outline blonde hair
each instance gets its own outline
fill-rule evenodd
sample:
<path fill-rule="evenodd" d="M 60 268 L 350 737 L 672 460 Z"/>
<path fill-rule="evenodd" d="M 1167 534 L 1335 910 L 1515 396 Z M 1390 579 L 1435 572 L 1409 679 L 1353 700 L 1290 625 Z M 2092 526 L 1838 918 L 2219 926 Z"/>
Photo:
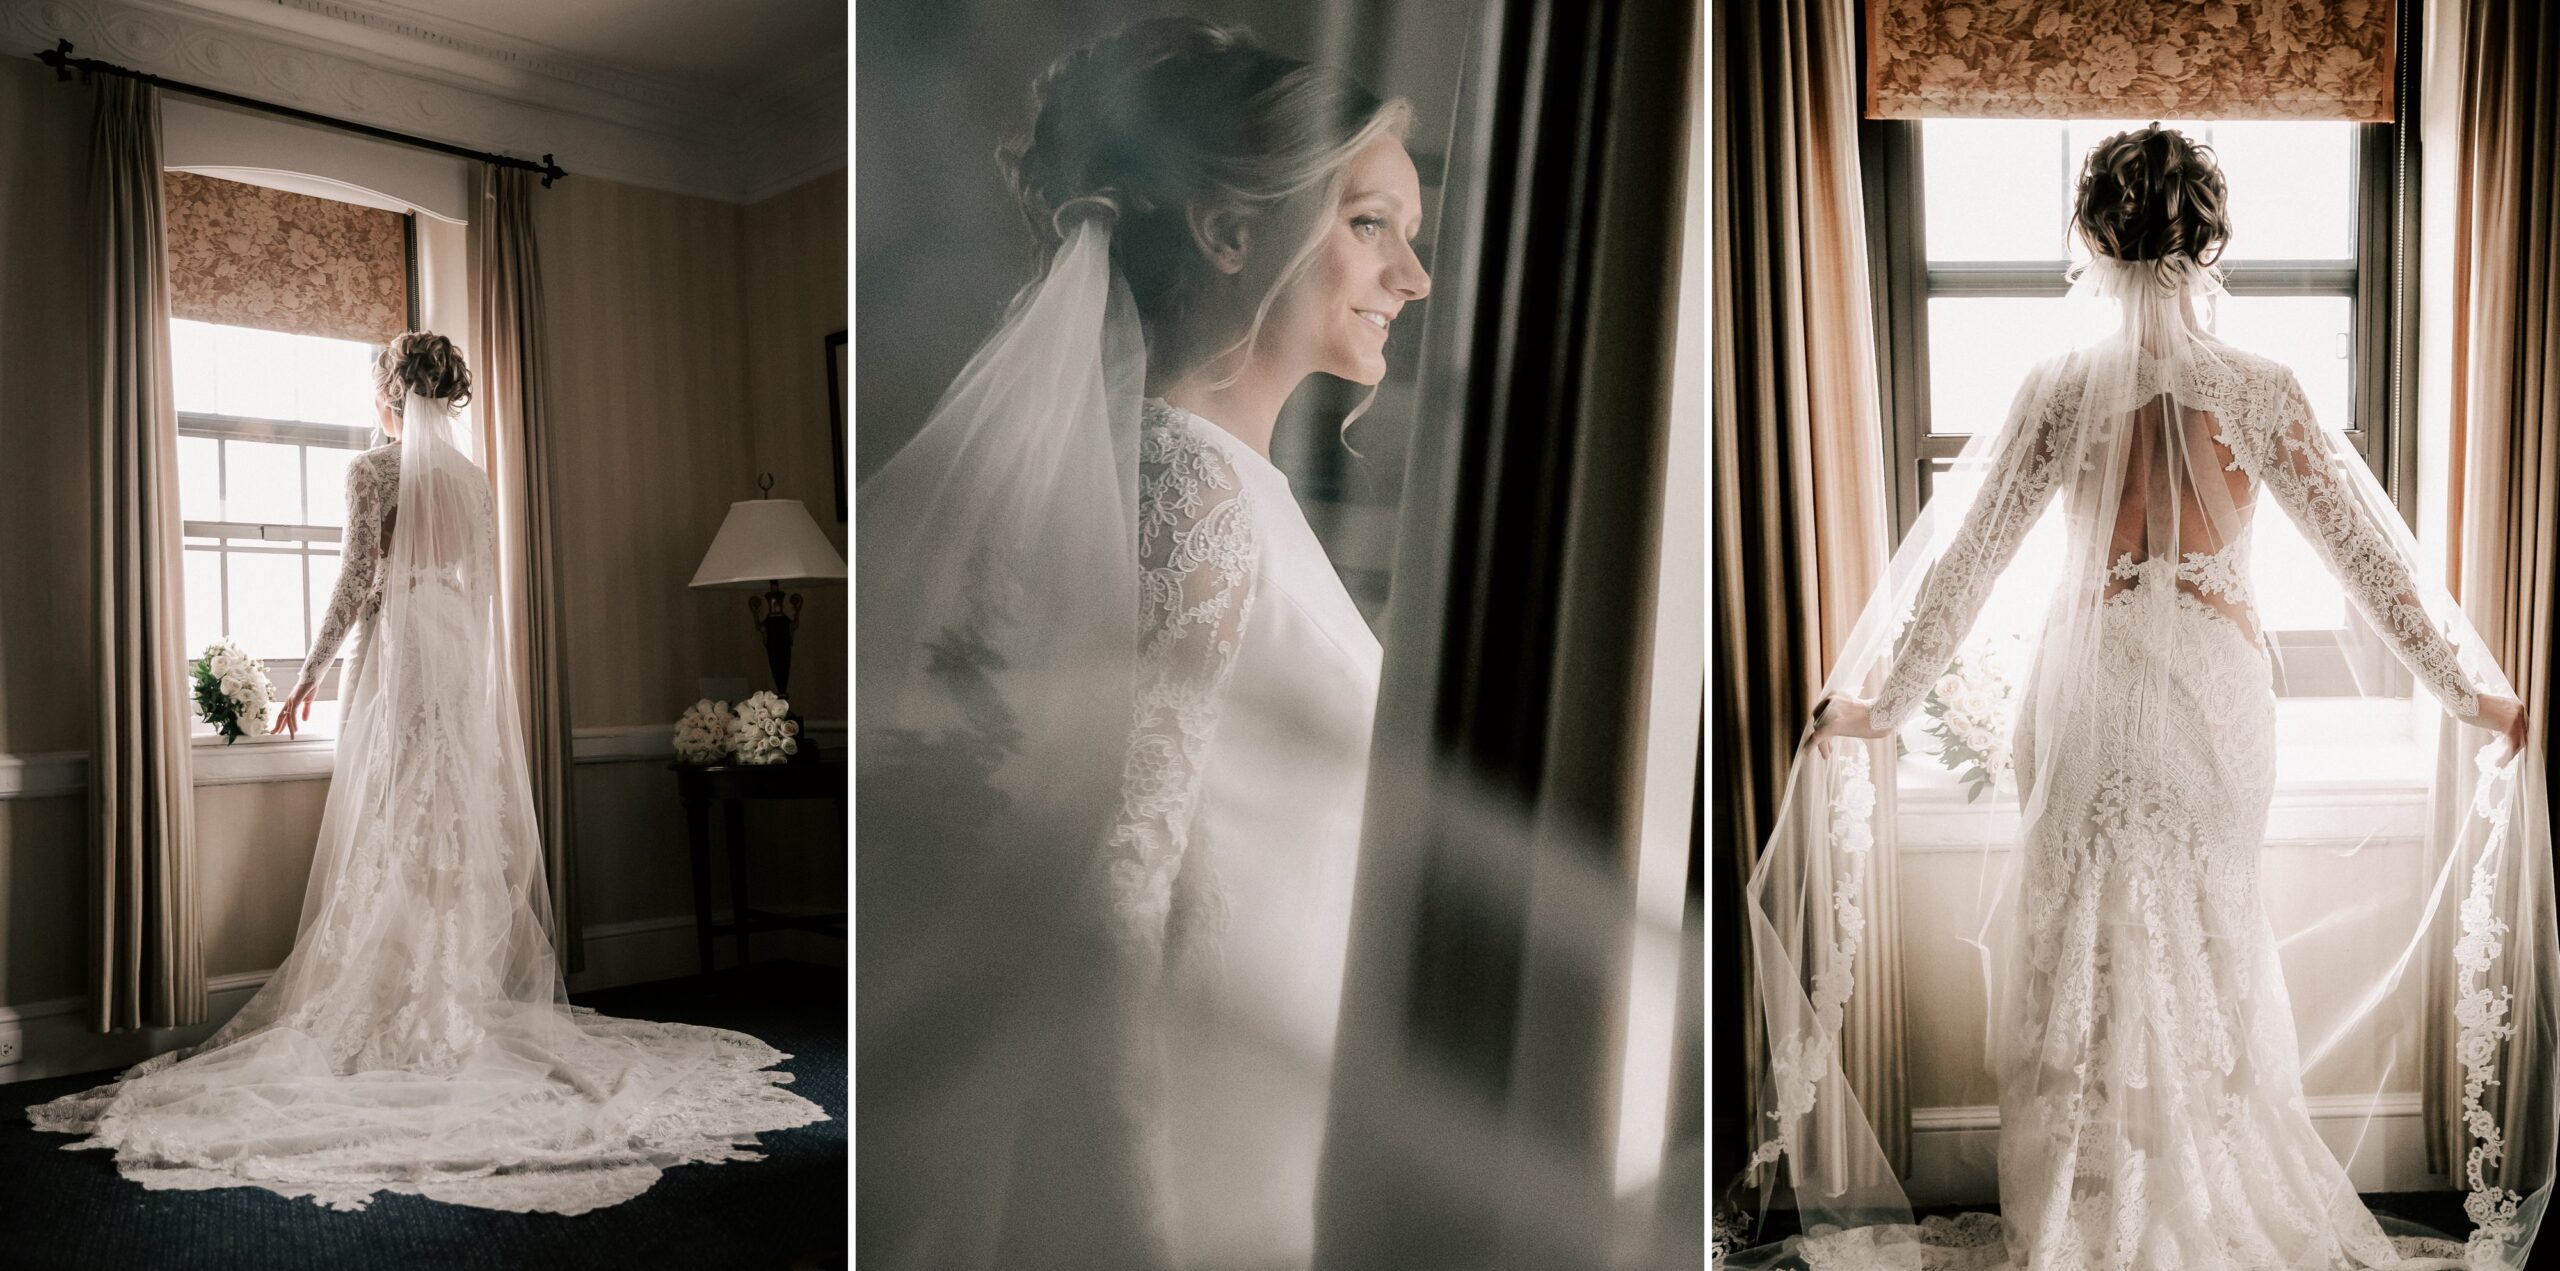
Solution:
<path fill-rule="evenodd" d="M 1112 261 L 1127 283 L 1154 358 L 1165 353 L 1164 333 L 1190 315 L 1216 272 L 1194 238 L 1191 217 L 1201 211 L 1235 212 L 1272 231 L 1272 241 L 1295 243 L 1240 335 L 1224 347 L 1191 357 L 1196 366 L 1251 352 L 1278 296 L 1303 275 L 1320 249 L 1351 158 L 1381 137 L 1403 138 L 1411 126 L 1412 108 L 1402 99 L 1382 99 L 1341 73 L 1261 48 L 1240 30 L 1182 16 L 1138 22 L 1059 58 L 1033 84 L 1034 117 L 1028 134 L 998 154 L 1045 262 L 1078 219 L 1101 216 L 1112 222 Z"/>

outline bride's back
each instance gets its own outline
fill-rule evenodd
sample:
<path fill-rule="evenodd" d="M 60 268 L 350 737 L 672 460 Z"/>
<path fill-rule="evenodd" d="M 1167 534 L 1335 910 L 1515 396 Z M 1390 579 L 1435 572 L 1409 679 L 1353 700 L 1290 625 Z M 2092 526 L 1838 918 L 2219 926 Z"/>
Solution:
<path fill-rule="evenodd" d="M 2258 483 L 2229 441 L 2226 416 L 2234 413 L 2229 405 L 2164 394 L 2146 399 L 2115 426 L 2101 429 L 2099 436 L 2121 435 L 2125 439 L 2122 473 L 2115 486 L 2107 558 L 2110 564 L 2102 599 L 2124 594 L 2154 574 L 2174 578 L 2177 589 L 2229 618 L 2255 639 L 2257 622 L 2245 591 L 2230 584 L 2240 571 Z"/>

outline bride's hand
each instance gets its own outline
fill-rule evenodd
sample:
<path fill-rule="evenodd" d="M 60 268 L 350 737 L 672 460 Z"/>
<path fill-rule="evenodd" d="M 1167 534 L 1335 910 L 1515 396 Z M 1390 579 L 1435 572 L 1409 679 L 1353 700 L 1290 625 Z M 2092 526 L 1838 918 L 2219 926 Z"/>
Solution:
<path fill-rule="evenodd" d="M 2515 698 L 2485 696 L 2478 699 L 2477 714 L 2459 721 L 2498 734 L 2507 745 L 2501 760 L 2521 753 L 2525 742 L 2528 718 L 2523 704 Z"/>
<path fill-rule="evenodd" d="M 271 735 L 280 731 L 290 739 L 298 736 L 298 722 L 307 720 L 310 700 L 317 686 L 296 686 L 279 705 L 269 730 Z"/>
<path fill-rule="evenodd" d="M 1870 704 L 1852 697 L 1833 695 L 1818 704 L 1807 726 L 1807 736 L 1822 744 L 1826 753 L 1830 752 L 1829 740 L 1835 737 L 1874 739 L 1888 736 L 1890 731 L 1876 727 L 1873 723 Z"/>

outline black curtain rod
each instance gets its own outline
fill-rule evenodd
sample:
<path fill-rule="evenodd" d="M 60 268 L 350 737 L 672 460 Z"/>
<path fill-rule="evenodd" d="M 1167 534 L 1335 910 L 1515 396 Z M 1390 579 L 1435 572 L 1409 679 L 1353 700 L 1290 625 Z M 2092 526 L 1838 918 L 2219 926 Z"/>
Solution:
<path fill-rule="evenodd" d="M 501 154 L 477 151 L 456 145 L 189 84 L 94 59 L 72 56 L 73 43 L 62 38 L 54 48 L 38 52 L 34 57 L 55 70 L 58 81 L 67 81 L 76 69 L 85 81 L 97 74 L 114 75 L 154 85 L 162 89 L 398 143 L 539 174 L 545 188 L 566 174 L 546 153 L 540 163 Z"/>

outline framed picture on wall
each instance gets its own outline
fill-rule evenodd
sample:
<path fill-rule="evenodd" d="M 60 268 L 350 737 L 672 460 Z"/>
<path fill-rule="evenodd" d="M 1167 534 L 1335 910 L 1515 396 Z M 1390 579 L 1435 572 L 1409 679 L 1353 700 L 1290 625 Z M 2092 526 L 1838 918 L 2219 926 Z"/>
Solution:
<path fill-rule="evenodd" d="M 848 519 L 847 460 L 845 441 L 845 388 L 847 381 L 848 331 L 840 330 L 826 337 L 826 365 L 828 380 L 828 395 L 833 441 L 836 516 L 841 524 Z"/>

